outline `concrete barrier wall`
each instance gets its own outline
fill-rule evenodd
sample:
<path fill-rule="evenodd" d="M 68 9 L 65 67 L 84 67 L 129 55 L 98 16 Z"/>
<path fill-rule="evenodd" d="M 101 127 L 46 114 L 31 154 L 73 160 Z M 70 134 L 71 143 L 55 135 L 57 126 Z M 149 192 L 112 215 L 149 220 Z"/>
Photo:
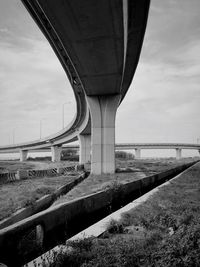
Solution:
<path fill-rule="evenodd" d="M 83 173 L 75 180 L 57 189 L 54 193 L 47 195 L 44 196 L 38 200 L 32 205 L 29 207 L 21 209 L 16 212 L 11 216 L 10 217 L 5 219 L 0 222 L 0 229 L 2 229 L 22 220 L 30 216 L 46 209 L 51 206 L 54 201 L 60 196 L 67 193 L 68 192 L 75 186 L 82 181 L 87 177 L 87 173 Z"/>
<path fill-rule="evenodd" d="M 58 175 L 57 168 L 52 168 L 54 169 L 38 170 L 28 170 L 27 172 L 27 176 L 28 178 L 41 177 L 50 176 L 48 177 L 53 177 Z"/>
<path fill-rule="evenodd" d="M 69 172 L 80 171 L 84 169 L 84 165 L 82 164 L 73 166 L 65 167 L 61 167 L 57 169 L 57 172 L 61 175 L 63 175 Z"/>
<path fill-rule="evenodd" d="M 84 165 L 80 164 L 82 165 L 75 165 L 66 167 L 49 169 L 41 170 L 20 170 L 16 172 L 10 172 L 0 173 L 0 181 L 1 183 L 12 182 L 18 180 L 28 179 L 32 178 L 41 177 L 54 177 L 62 175 L 66 175 L 72 172 L 76 172 L 81 171 L 84 169 Z"/>
<path fill-rule="evenodd" d="M 127 200 L 128 202 L 131 195 L 137 195 L 139 191 L 144 191 L 153 186 L 153 182 L 156 185 L 178 174 L 187 168 L 193 165 L 195 163 L 190 163 L 162 173 L 143 178 L 139 181 L 135 181 L 122 185 L 116 190 L 111 188 L 111 189 L 93 194 L 65 203 L 53 207 L 41 212 L 15 224 L 0 230 L 0 261 L 12 267 L 12 262 L 15 262 L 15 267 L 20 266 L 26 263 L 40 255 L 44 252 L 74 235 L 113 211 L 114 208 L 119 208 L 123 202 L 125 205 Z M 41 229 L 39 235 L 37 233 L 37 228 Z"/>
<path fill-rule="evenodd" d="M 5 173 L 0 173 L 0 181 L 1 183 L 12 182 L 18 180 L 19 180 L 19 179 L 16 172 L 7 172 Z"/>

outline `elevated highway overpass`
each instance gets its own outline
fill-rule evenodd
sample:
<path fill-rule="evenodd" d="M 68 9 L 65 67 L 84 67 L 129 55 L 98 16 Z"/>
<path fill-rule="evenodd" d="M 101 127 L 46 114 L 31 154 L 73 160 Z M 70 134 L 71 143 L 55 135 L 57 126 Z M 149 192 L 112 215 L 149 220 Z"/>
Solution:
<path fill-rule="evenodd" d="M 108 173 L 113 173 L 115 170 L 115 117 L 117 109 L 125 96 L 131 83 L 138 63 L 147 22 L 150 0 L 71 0 L 67 1 L 59 0 L 21 0 L 28 11 L 46 37 L 60 61 L 66 73 L 74 92 L 77 104 L 77 112 L 74 120 L 69 127 L 56 134 L 40 140 L 17 145 L 0 147 L 0 151 L 15 151 L 20 150 L 21 156 L 21 161 L 25 159 L 28 151 L 38 149 L 51 148 L 54 161 L 58 160 L 62 145 L 78 139 L 80 143 L 81 158 L 85 158 L 91 149 L 91 172 L 95 174 Z"/>
<path fill-rule="evenodd" d="M 146 149 L 175 149 L 176 153 L 176 158 L 179 159 L 181 158 L 183 149 L 196 150 L 199 152 L 200 152 L 200 144 L 181 143 L 126 143 L 122 144 L 117 144 L 115 149 L 128 150 L 134 149 L 136 158 L 140 158 L 141 156 L 141 150 Z"/>
<path fill-rule="evenodd" d="M 140 159 L 141 155 L 141 151 L 145 149 L 153 150 L 154 149 L 172 149 L 176 151 L 176 158 L 179 159 L 182 157 L 182 150 L 197 150 L 200 154 L 200 144 L 184 143 L 119 143 L 115 144 L 115 150 L 135 150 L 135 157 Z M 91 161 L 91 149 L 90 142 L 88 146 L 84 151 L 84 155 L 82 151 L 82 155 L 81 153 L 81 149 L 80 145 L 67 145 L 63 146 L 60 148 L 58 158 L 57 156 L 58 161 L 60 160 L 62 151 L 71 149 L 79 151 L 79 162 L 80 164 L 84 164 Z M 44 148 L 40 149 L 34 149 L 30 151 L 32 152 L 50 152 L 52 148 Z M 13 149 L 8 150 L 0 150 L 0 154 L 3 153 L 17 153 L 21 150 Z M 25 154 L 23 159 L 21 156 L 20 160 L 22 161 L 26 160 L 28 153 Z"/>

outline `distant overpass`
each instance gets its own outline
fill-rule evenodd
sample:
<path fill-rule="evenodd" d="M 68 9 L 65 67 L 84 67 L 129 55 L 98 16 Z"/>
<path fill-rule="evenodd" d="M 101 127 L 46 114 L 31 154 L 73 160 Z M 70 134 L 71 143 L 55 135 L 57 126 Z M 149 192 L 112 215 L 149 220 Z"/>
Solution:
<path fill-rule="evenodd" d="M 196 150 L 200 153 L 200 144 L 184 143 L 119 143 L 115 145 L 115 150 L 135 150 L 135 157 L 140 159 L 141 155 L 141 150 L 146 149 L 174 149 L 176 152 L 176 158 L 179 159 L 181 158 L 183 149 Z M 66 146 L 62 146 L 61 150 L 73 149 L 77 150 L 81 149 L 79 145 L 64 145 Z M 18 149 L 13 149 L 7 150 L 0 150 L 0 154 L 7 153 L 17 153 L 21 151 Z M 50 152 L 52 148 L 44 148 L 40 149 L 34 149 L 29 152 Z M 81 162 L 79 163 L 85 163 L 91 160 L 91 150 L 89 150 L 85 158 L 84 162 L 79 161 Z M 21 161 L 26 160 L 21 158 Z M 80 155 L 80 150 L 79 153 Z"/>
<path fill-rule="evenodd" d="M 119 143 L 115 145 L 115 150 L 135 150 L 135 156 L 136 158 L 140 158 L 141 156 L 141 150 L 144 149 L 175 149 L 176 153 L 176 158 L 179 159 L 181 158 L 182 154 L 182 150 L 184 149 L 197 150 L 200 154 L 200 144 L 182 143 Z M 77 146 L 66 146 L 62 148 L 64 149 L 79 149 L 79 148 L 78 144 Z"/>
<path fill-rule="evenodd" d="M 179 159 L 182 157 L 182 150 L 184 149 L 197 150 L 200 154 L 200 144 L 182 143 L 117 143 L 119 144 L 115 144 L 115 150 L 135 150 L 135 156 L 136 158 L 140 158 L 141 156 L 141 150 L 144 149 L 175 149 L 176 153 L 176 158 Z M 79 148 L 78 144 L 77 146 L 64 146 L 63 149 L 79 149 Z"/>
<path fill-rule="evenodd" d="M 127 150 L 135 149 L 135 156 L 136 158 L 140 158 L 141 156 L 141 150 L 144 149 L 175 149 L 176 153 L 176 158 L 179 159 L 182 157 L 182 149 L 198 150 L 199 153 L 200 151 L 200 146 L 199 144 L 181 143 L 126 143 L 122 144 L 118 144 L 116 145 L 116 149 Z"/>

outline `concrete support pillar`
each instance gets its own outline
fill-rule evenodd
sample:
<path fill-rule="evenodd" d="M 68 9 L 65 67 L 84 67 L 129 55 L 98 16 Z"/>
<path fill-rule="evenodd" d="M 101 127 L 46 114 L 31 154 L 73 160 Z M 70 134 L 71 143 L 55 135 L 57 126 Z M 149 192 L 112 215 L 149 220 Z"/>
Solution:
<path fill-rule="evenodd" d="M 51 147 L 52 157 L 52 162 L 58 162 L 62 159 L 61 158 L 62 147 L 57 146 L 53 146 Z"/>
<path fill-rule="evenodd" d="M 121 96 L 119 95 L 115 95 L 109 96 L 101 96 L 97 97 L 95 96 L 87 97 L 88 102 L 91 115 L 91 120 L 92 124 L 91 129 L 92 134 L 91 139 L 91 172 L 92 174 L 113 173 L 115 172 L 115 120 L 116 112 Z"/>
<path fill-rule="evenodd" d="M 22 162 L 27 160 L 28 151 L 26 150 L 20 150 L 20 161 Z"/>
<path fill-rule="evenodd" d="M 135 151 L 135 158 L 137 159 L 141 158 L 141 149 L 140 148 L 136 148 Z"/>
<path fill-rule="evenodd" d="M 182 157 L 181 153 L 182 155 L 182 149 L 178 148 L 176 148 L 176 159 L 180 159 Z"/>
<path fill-rule="evenodd" d="M 87 163 L 91 161 L 90 157 L 91 151 L 91 136 L 90 134 L 86 135 L 81 134 L 78 136 L 80 149 L 79 154 L 79 164 L 83 164 Z"/>

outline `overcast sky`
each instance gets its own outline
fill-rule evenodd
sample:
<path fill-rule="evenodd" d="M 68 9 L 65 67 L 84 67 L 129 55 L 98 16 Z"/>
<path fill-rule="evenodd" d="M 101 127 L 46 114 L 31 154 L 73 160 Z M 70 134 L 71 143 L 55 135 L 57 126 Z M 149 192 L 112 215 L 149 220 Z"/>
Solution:
<path fill-rule="evenodd" d="M 118 110 L 116 122 L 116 142 L 197 142 L 197 138 L 200 138 L 200 54 L 200 0 L 152 0 L 144 43 L 139 64 L 129 91 Z M 64 105 L 66 126 L 71 120 L 75 112 L 75 104 L 72 90 L 65 74 L 60 64 L 46 40 L 24 7 L 19 0 L 0 0 L 0 126 L 0 145 L 12 143 L 14 135 L 15 143 L 38 139 L 40 135 L 40 120 L 42 127 L 42 137 L 58 131 L 62 128 L 62 110 Z"/>

